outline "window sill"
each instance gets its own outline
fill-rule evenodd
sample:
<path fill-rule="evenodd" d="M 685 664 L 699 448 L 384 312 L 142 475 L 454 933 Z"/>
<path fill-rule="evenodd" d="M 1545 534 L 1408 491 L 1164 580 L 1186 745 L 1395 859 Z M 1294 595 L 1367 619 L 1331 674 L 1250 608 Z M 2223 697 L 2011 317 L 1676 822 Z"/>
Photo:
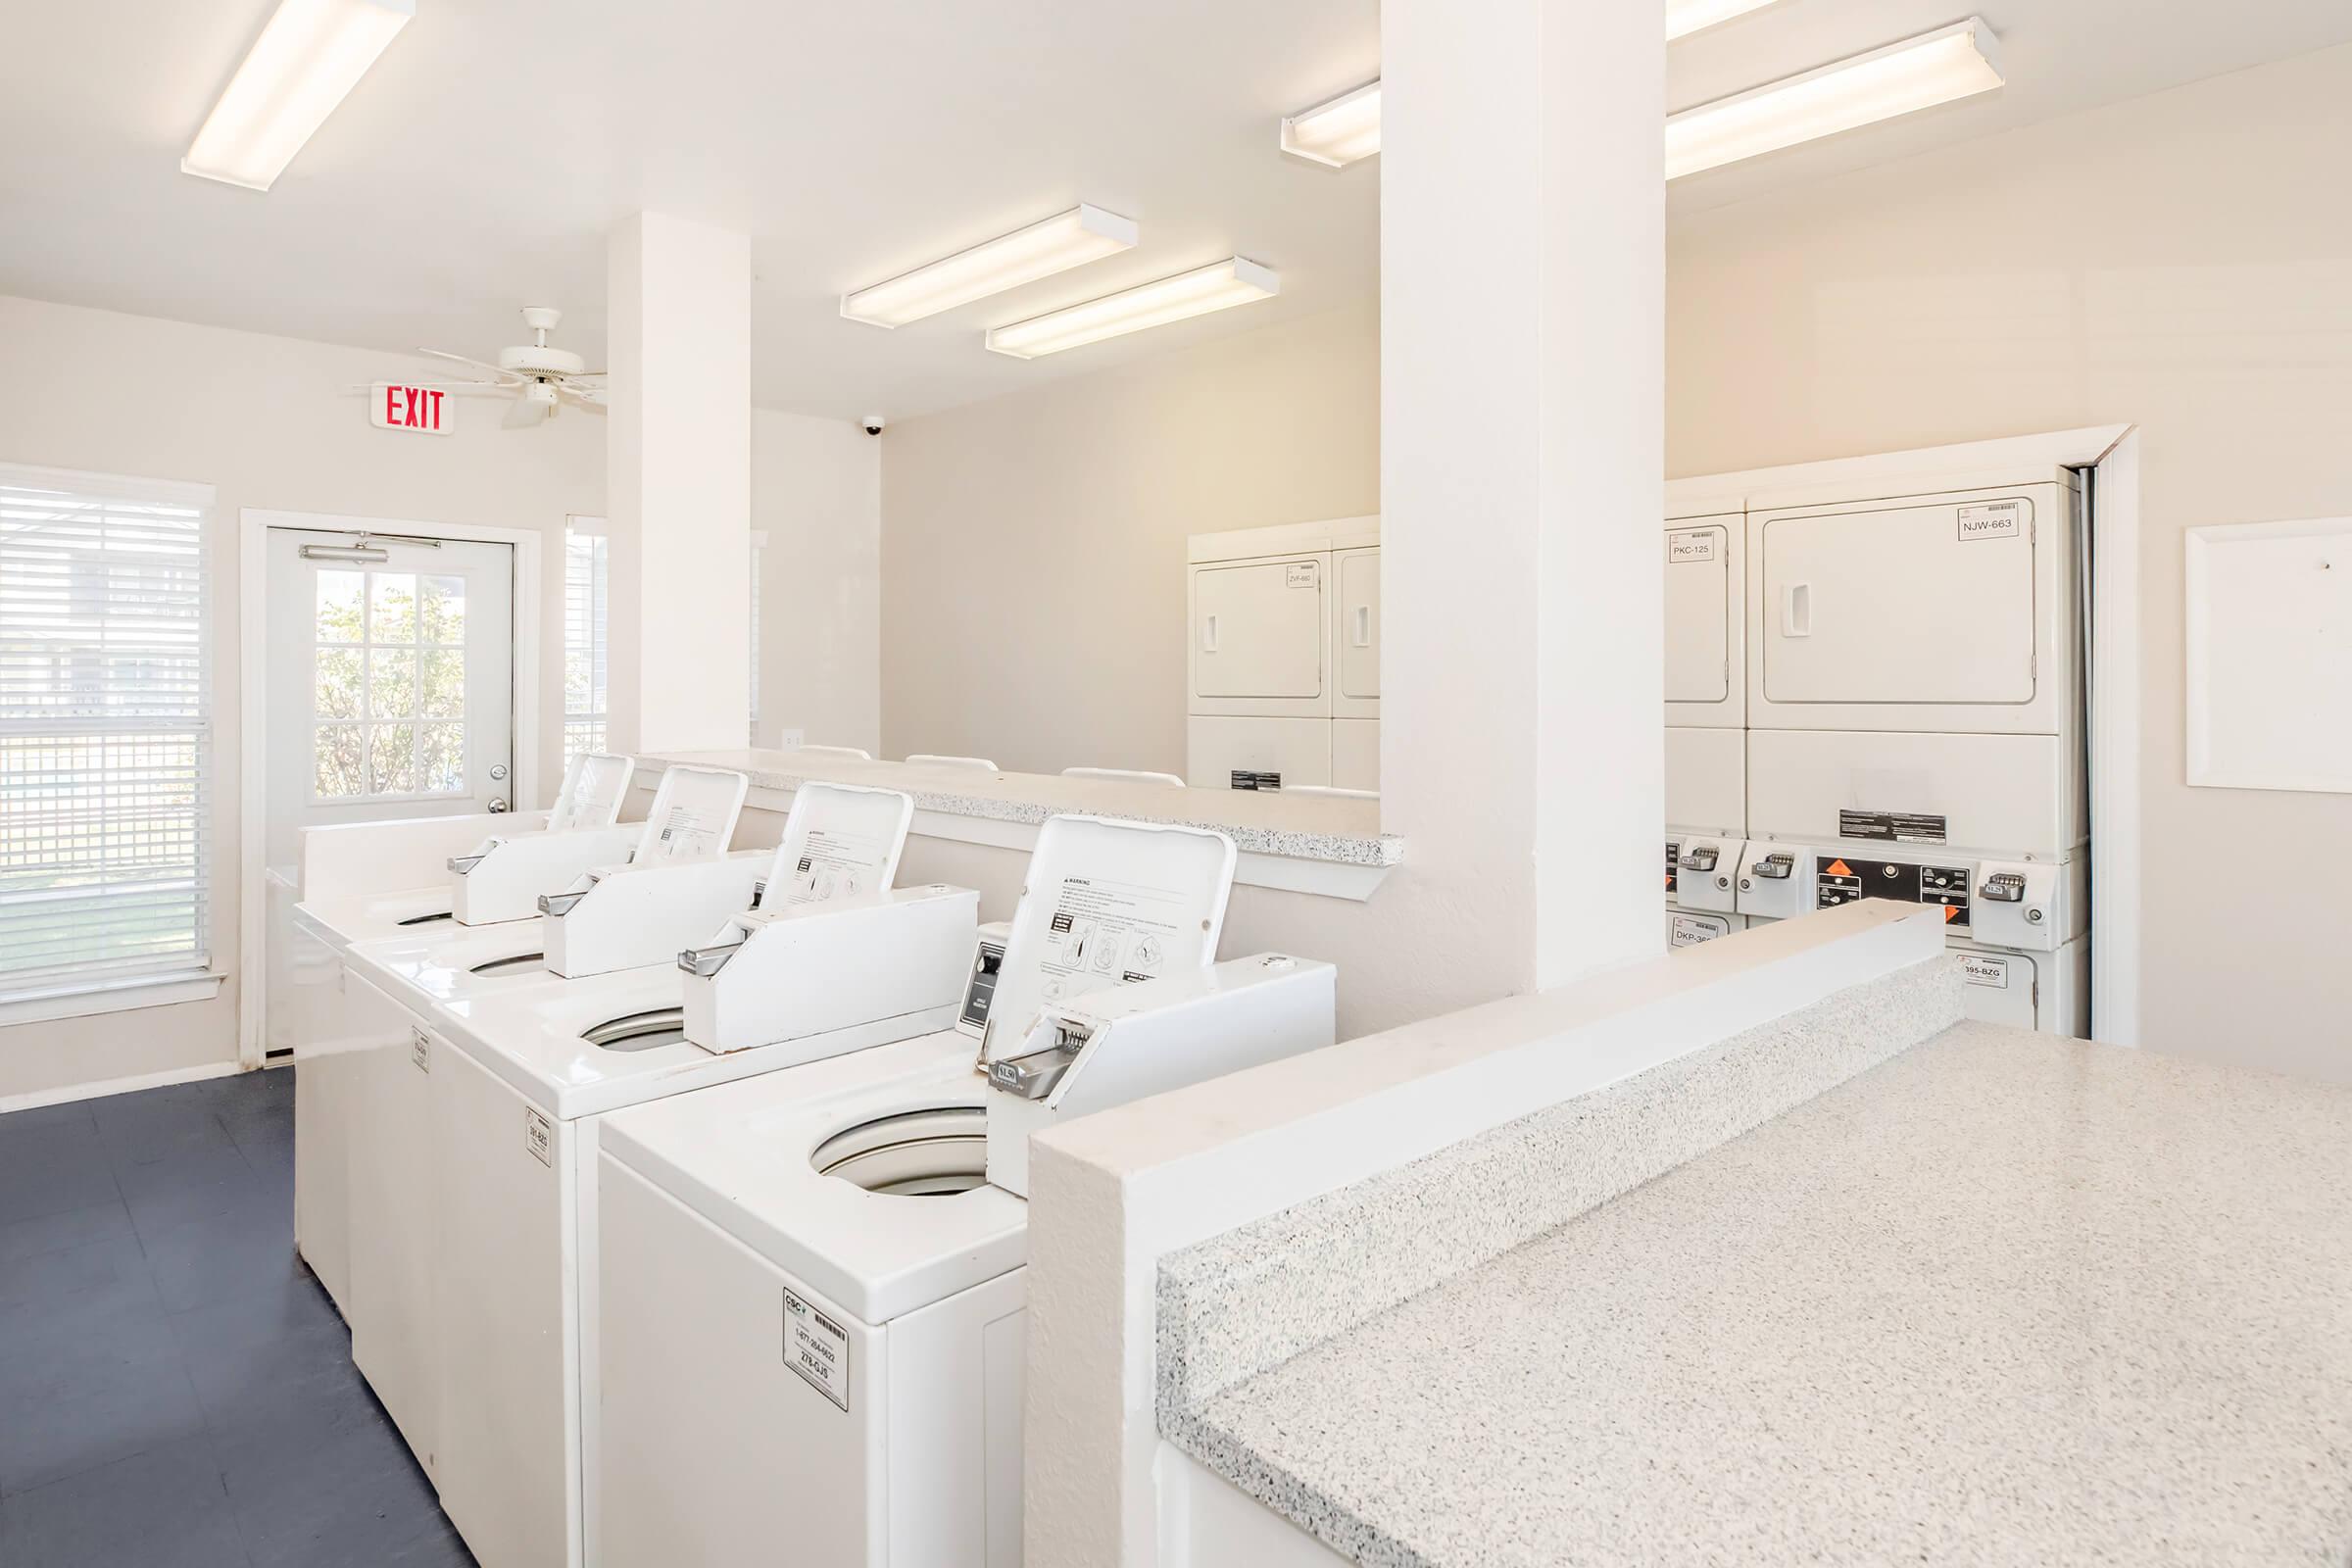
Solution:
<path fill-rule="evenodd" d="M 45 991 L 0 1000 L 0 1027 L 53 1021 L 170 1004 L 209 1000 L 219 994 L 226 976 L 211 972 L 180 972 Z"/>

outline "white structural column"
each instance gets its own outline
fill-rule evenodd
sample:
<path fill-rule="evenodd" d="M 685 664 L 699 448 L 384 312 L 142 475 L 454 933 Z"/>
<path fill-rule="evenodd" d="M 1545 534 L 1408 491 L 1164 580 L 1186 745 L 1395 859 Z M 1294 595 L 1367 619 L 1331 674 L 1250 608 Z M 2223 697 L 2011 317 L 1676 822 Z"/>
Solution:
<path fill-rule="evenodd" d="M 608 246 L 611 388 L 607 455 L 611 571 L 609 597 L 609 694 L 612 739 L 616 749 L 646 751 L 740 748 L 747 744 L 749 720 L 750 352 L 750 259 L 748 236 L 670 217 L 639 213 L 613 228 Z"/>
<path fill-rule="evenodd" d="M 1663 786 L 1661 697 L 1664 252 L 1662 33 L 1656 7 L 1545 0 L 1383 0 L 1383 827 L 1406 835 L 1408 861 L 1380 896 L 1386 916 L 1415 928 L 1446 990 L 1419 1000 L 1419 1013 L 1567 982 L 1658 950 Z"/>

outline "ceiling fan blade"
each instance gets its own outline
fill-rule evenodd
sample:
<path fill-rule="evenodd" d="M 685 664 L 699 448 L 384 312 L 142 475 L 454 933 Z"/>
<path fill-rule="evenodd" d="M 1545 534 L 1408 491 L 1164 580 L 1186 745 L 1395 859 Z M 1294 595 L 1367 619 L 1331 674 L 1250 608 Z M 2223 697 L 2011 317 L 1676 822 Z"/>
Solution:
<path fill-rule="evenodd" d="M 527 379 L 499 366 L 452 353 L 428 348 L 419 348 L 416 352 L 423 356 L 446 360 L 485 371 L 500 378 L 502 384 L 513 384 Z"/>
<path fill-rule="evenodd" d="M 601 388 L 577 386 L 568 382 L 560 385 L 561 394 L 584 406 L 601 408 L 605 405 L 607 397 L 605 389 Z"/>
<path fill-rule="evenodd" d="M 502 422 L 502 427 L 510 429 L 531 427 L 543 422 L 545 416 L 542 406 L 521 398 L 512 400 L 511 405 Z"/>

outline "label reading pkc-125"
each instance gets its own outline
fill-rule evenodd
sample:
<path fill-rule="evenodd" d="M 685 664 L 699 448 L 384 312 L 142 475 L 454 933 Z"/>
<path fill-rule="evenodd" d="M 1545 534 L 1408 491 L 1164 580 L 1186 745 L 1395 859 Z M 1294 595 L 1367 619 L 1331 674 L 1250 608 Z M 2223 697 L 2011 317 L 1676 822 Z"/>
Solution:
<path fill-rule="evenodd" d="M 1715 562 L 1717 555 L 1717 534 L 1712 528 L 1670 532 L 1667 536 L 1667 562 L 1670 565 Z"/>
<path fill-rule="evenodd" d="M 847 1331 L 789 1289 L 782 1290 L 783 1313 L 783 1356 L 789 1366 L 844 1411 L 850 1410 L 849 1386 L 851 1348 Z"/>

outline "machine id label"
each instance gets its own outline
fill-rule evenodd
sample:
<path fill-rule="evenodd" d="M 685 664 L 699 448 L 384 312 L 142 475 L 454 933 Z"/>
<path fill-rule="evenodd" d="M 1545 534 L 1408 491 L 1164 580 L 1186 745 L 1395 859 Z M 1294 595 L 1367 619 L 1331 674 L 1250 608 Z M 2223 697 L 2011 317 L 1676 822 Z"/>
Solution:
<path fill-rule="evenodd" d="M 524 1147 L 531 1155 L 552 1169 L 553 1159 L 553 1128 L 551 1119 L 534 1107 L 526 1107 L 524 1123 Z"/>
<path fill-rule="evenodd" d="M 1962 542 L 2021 537 L 2023 529 L 2023 503 L 2015 500 L 1993 503 L 1963 506 L 1958 511 L 1957 537 Z"/>
<path fill-rule="evenodd" d="M 1717 544 L 1715 532 L 1710 529 L 1670 532 L 1667 537 L 1667 564 L 1674 564 L 1708 563 L 1717 560 Z"/>
<path fill-rule="evenodd" d="M 419 1072 L 430 1073 L 429 1038 L 421 1028 L 412 1028 L 411 1059 L 413 1064 Z"/>
<path fill-rule="evenodd" d="M 1841 809 L 1839 813 L 1839 838 L 1909 843 L 1945 843 L 1947 836 L 1947 817 L 1940 814 L 1902 812 L 1884 812 Z"/>
<path fill-rule="evenodd" d="M 846 1330 L 788 1289 L 783 1289 L 783 1359 L 800 1376 L 844 1411 L 850 1410 L 849 1386 L 851 1348 Z"/>
<path fill-rule="evenodd" d="M 1286 588 L 1314 588 L 1318 582 L 1318 564 L 1310 561 L 1286 564 Z"/>
<path fill-rule="evenodd" d="M 1974 955 L 1963 955 L 1961 965 L 1964 979 L 1968 985 L 2006 990 L 2010 984 L 2010 960 L 2006 958 Z"/>
<path fill-rule="evenodd" d="M 1676 914 L 1673 918 L 1669 946 L 1676 949 L 1695 946 L 1728 934 L 1728 923 L 1685 914 Z"/>

